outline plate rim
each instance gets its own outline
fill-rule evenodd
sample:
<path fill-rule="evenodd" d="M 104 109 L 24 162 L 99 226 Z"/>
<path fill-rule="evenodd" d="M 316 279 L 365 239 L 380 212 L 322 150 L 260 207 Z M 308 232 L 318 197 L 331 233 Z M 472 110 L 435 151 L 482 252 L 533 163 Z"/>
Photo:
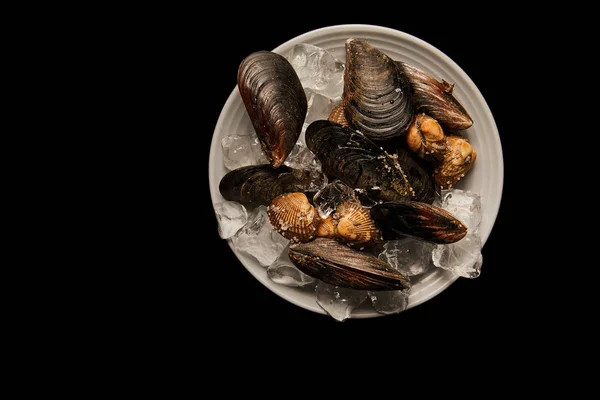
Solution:
<path fill-rule="evenodd" d="M 487 102 L 476 85 L 461 67 L 442 51 L 433 45 L 409 33 L 383 26 L 366 24 L 339 24 L 318 28 L 301 34 L 290 39 L 276 47 L 272 52 L 279 53 L 288 46 L 310 40 L 314 36 L 318 36 L 325 32 L 332 34 L 355 29 L 395 36 L 403 40 L 410 42 L 439 56 L 446 62 L 452 65 L 456 72 L 460 75 L 477 97 L 477 102 L 483 106 L 482 111 L 491 122 L 491 127 L 493 132 L 492 139 L 498 142 L 496 150 L 499 154 L 499 198 L 497 206 L 493 211 L 493 217 L 491 221 L 491 229 L 481 237 L 483 249 L 496 222 L 502 200 L 504 185 L 504 161 L 501 140 L 496 122 Z M 314 304 L 305 304 L 286 294 L 283 285 L 267 286 L 262 277 L 247 264 L 246 256 L 239 254 L 235 249 L 231 239 L 226 239 L 227 243 L 238 260 L 250 274 L 266 288 L 285 300 L 304 309 L 323 315 L 327 315 L 326 311 L 319 306 L 315 295 Z M 223 106 L 213 132 L 209 153 L 209 187 L 213 209 L 216 202 L 210 183 L 211 177 L 215 168 L 214 163 L 215 153 L 212 149 L 218 149 L 220 145 L 215 135 L 222 127 L 226 118 L 224 111 L 236 100 L 238 93 L 236 84 Z M 409 303 L 407 310 L 415 307 L 435 297 L 445 290 L 457 280 L 460 276 L 454 275 L 425 298 L 413 303 Z M 384 315 L 374 311 L 369 313 L 351 314 L 349 318 L 356 319 L 384 317 Z"/>

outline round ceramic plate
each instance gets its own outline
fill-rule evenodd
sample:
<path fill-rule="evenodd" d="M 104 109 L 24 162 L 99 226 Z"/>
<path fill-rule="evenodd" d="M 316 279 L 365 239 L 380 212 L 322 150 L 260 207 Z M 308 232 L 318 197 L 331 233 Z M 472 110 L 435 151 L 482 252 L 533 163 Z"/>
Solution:
<path fill-rule="evenodd" d="M 443 79 L 455 84 L 454 95 L 466 109 L 474 121 L 474 126 L 463 132 L 477 152 L 477 161 L 472 169 L 457 187 L 470 190 L 480 195 L 482 204 L 482 219 L 480 233 L 483 243 L 487 240 L 495 221 L 499 209 L 503 183 L 503 162 L 501 145 L 497 129 L 488 105 L 475 85 L 462 69 L 446 55 L 431 45 L 411 35 L 388 28 L 366 25 L 339 25 L 311 31 L 292 39 L 276 48 L 272 51 L 283 55 L 287 54 L 295 44 L 308 43 L 328 50 L 339 60 L 345 62 L 345 40 L 351 37 L 362 38 L 395 60 L 404 61 L 423 70 L 439 80 Z M 221 178 L 228 172 L 224 166 L 220 143 L 222 138 L 231 133 L 248 131 L 253 129 L 237 89 L 235 86 L 220 114 L 212 139 L 209 161 L 209 178 L 213 205 L 224 200 L 218 189 Z M 245 268 L 266 287 L 289 302 L 318 313 L 325 314 L 324 310 L 317 304 L 314 291 L 288 287 L 274 283 L 267 277 L 266 270 L 252 257 L 236 251 L 229 240 L 229 245 Z M 420 280 L 412 286 L 408 308 L 414 307 L 437 295 L 458 278 L 450 272 L 435 268 L 422 276 Z M 351 318 L 364 318 L 382 316 L 370 307 L 362 306 L 352 313 Z"/>

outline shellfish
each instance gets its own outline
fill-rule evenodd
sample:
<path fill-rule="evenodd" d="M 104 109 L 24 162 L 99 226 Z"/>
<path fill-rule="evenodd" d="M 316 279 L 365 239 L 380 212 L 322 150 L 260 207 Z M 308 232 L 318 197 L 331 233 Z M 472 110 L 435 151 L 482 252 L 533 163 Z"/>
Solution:
<path fill-rule="evenodd" d="M 282 194 L 293 192 L 304 192 L 312 195 L 326 184 L 326 178 L 321 174 L 314 171 L 294 169 L 283 165 L 275 170 L 268 164 L 254 166 L 246 166 L 230 171 L 220 181 L 219 188 L 221 195 L 227 200 L 239 202 L 248 208 L 254 208 L 260 205 L 268 206 L 274 198 Z"/>
<path fill-rule="evenodd" d="M 320 120 L 312 123 L 306 130 L 306 142 L 308 147 L 321 162 L 324 173 L 332 180 L 336 178 L 353 188 L 367 189 L 371 198 L 382 201 L 409 200 L 413 199 L 418 201 L 433 202 L 435 189 L 434 183 L 428 172 L 412 159 L 407 150 L 399 149 L 397 155 L 391 156 L 361 133 L 330 121 Z"/>
<path fill-rule="evenodd" d="M 317 211 L 309 202 L 305 194 L 300 192 L 296 192 L 280 195 L 273 199 L 271 203 L 267 208 L 267 212 L 270 222 L 281 235 L 290 240 L 296 242 L 306 242 L 314 238 L 318 227 L 321 222 Z"/>
<path fill-rule="evenodd" d="M 347 119 L 354 128 L 361 131 L 372 140 L 384 140 L 403 135 L 410 125 L 413 115 L 410 84 L 402 68 L 398 68 L 395 62 L 384 53 L 363 40 L 355 38 L 350 38 L 345 42 L 346 52 L 346 67 L 344 75 L 344 88 L 342 100 Z"/>
<path fill-rule="evenodd" d="M 384 240 L 393 240 L 408 236 L 414 237 L 434 243 L 441 244 L 453 243 L 463 238 L 467 232 L 466 226 L 451 214 L 442 208 L 424 203 L 412 201 L 403 201 L 401 202 L 389 202 L 376 205 L 370 209 L 370 213 L 377 225 L 381 229 Z"/>
<path fill-rule="evenodd" d="M 344 107 L 342 104 L 340 104 L 335 107 L 334 107 L 329 116 L 328 119 L 329 120 L 345 126 L 350 127 L 350 124 L 346 118 Z"/>
<path fill-rule="evenodd" d="M 444 80 L 440 82 L 423 71 L 405 62 L 396 62 L 398 69 L 404 72 L 408 79 L 412 90 L 412 101 L 414 108 L 418 111 L 425 111 L 442 125 L 449 130 L 461 130 L 469 128 L 474 122 L 462 105 L 453 95 L 454 85 L 449 83 Z"/>
<path fill-rule="evenodd" d="M 439 123 L 431 117 L 422 113 L 416 115 L 409 129 L 406 137 L 406 141 L 409 148 L 420 157 L 424 159 L 432 159 L 440 161 L 442 160 L 447 149 L 446 137 Z"/>
<path fill-rule="evenodd" d="M 238 70 L 237 80 L 239 92 L 260 142 L 263 151 L 273 168 L 277 168 L 281 166 L 293 148 L 300 135 L 307 112 L 307 99 L 301 83 L 291 64 L 282 56 L 269 51 L 259 51 L 251 54 L 242 61 Z"/>
<path fill-rule="evenodd" d="M 395 270 L 388 264 L 371 254 L 355 250 L 332 239 L 318 238 L 310 242 L 290 245 L 289 258 L 297 268 L 308 275 L 333 285 L 361 290 L 402 290 L 410 288 L 410 281 L 406 276 Z"/>
<path fill-rule="evenodd" d="M 378 243 L 382 240 L 381 233 L 375 224 L 375 221 L 371 218 L 369 209 L 363 208 L 359 202 L 343 202 L 338 207 L 333 216 L 336 236 L 341 240 L 353 246 L 366 246 Z"/>
<path fill-rule="evenodd" d="M 366 246 L 375 244 L 381 241 L 381 234 L 370 215 L 369 210 L 362 207 L 358 202 L 345 201 L 338 205 L 334 214 L 322 219 L 315 207 L 311 204 L 304 193 L 297 192 L 280 195 L 273 199 L 267 210 L 270 222 L 281 235 L 293 242 L 307 242 L 316 237 L 326 237 L 338 239 L 352 246 Z"/>
<path fill-rule="evenodd" d="M 471 168 L 476 159 L 477 155 L 471 144 L 464 138 L 457 136 L 447 136 L 448 149 L 444 155 L 444 159 L 435 170 L 433 176 L 437 185 L 444 189 L 449 189 L 456 185 L 465 175 Z"/>

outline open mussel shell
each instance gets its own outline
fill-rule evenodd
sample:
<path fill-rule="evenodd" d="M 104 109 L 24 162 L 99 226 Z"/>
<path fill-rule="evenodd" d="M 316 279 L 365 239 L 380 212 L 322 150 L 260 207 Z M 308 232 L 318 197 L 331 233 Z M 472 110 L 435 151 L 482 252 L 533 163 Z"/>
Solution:
<path fill-rule="evenodd" d="M 300 170 L 284 166 L 274 169 L 268 164 L 253 166 L 246 166 L 230 171 L 220 181 L 219 188 L 221 195 L 227 200 L 239 202 L 248 208 L 253 208 L 263 205 L 268 206 L 274 198 L 285 193 L 298 192 L 306 193 L 312 197 L 316 191 L 315 186 L 318 182 L 325 183 L 325 177 L 316 171 Z"/>
<path fill-rule="evenodd" d="M 289 256 L 293 264 L 304 273 L 332 285 L 361 290 L 402 290 L 410 288 L 410 282 L 408 278 L 372 254 L 355 250 L 334 240 L 325 238 L 318 238 L 307 243 L 296 244 L 290 245 Z"/>
<path fill-rule="evenodd" d="M 242 61 L 238 70 L 237 81 L 240 94 L 260 142 L 263 151 L 272 166 L 276 169 L 282 165 L 292 150 L 300 135 L 307 111 L 307 99 L 301 83 L 291 64 L 282 56 L 269 51 L 259 51 L 251 54 Z"/>
<path fill-rule="evenodd" d="M 306 130 L 306 140 L 307 146 L 321 162 L 323 170 L 330 180 L 338 179 L 354 189 L 366 189 L 372 199 L 384 201 L 407 200 L 413 200 L 432 203 L 435 195 L 435 185 L 430 173 L 411 157 L 407 149 L 399 148 L 396 155 L 390 155 L 364 135 L 352 129 L 330 121 L 320 120 L 312 123 Z"/>
<path fill-rule="evenodd" d="M 451 214 L 442 208 L 425 203 L 409 201 L 389 202 L 376 205 L 370 209 L 371 216 L 381 230 L 385 240 L 394 240 L 409 236 L 439 244 L 447 244 L 456 242 L 462 239 L 467 233 L 467 227 Z"/>
<path fill-rule="evenodd" d="M 406 142 L 410 150 L 417 154 L 421 159 L 440 161 L 442 160 L 447 149 L 446 137 L 440 124 L 433 118 L 421 112 L 415 116 L 406 136 Z"/>
<path fill-rule="evenodd" d="M 415 110 L 420 111 L 424 111 L 439 122 L 442 126 L 449 130 L 461 130 L 469 128 L 474 123 L 465 109 L 461 104 L 453 95 L 453 91 L 454 85 L 443 80 L 440 82 L 423 71 L 405 62 L 396 62 L 398 69 L 402 71 L 409 81 L 412 89 L 412 100 Z"/>
<path fill-rule="evenodd" d="M 365 41 L 357 38 L 350 38 L 345 42 L 346 54 L 346 68 L 344 74 L 344 90 L 342 98 L 347 119 L 354 128 L 362 132 L 373 140 L 387 140 L 404 134 L 410 125 L 413 115 L 410 85 L 408 78 L 404 74 L 403 69 L 399 68 L 391 58 Z"/>
<path fill-rule="evenodd" d="M 447 139 L 448 148 L 441 163 L 435 169 L 433 176 L 437 185 L 442 189 L 449 189 L 456 185 L 469 171 L 475 162 L 477 155 L 471 144 L 464 138 L 457 136 L 448 136 Z"/>

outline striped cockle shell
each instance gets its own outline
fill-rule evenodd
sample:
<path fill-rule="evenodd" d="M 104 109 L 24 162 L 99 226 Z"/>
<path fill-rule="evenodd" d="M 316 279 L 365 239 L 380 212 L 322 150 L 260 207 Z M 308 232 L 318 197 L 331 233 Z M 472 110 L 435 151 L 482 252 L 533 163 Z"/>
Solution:
<path fill-rule="evenodd" d="M 318 227 L 321 221 L 317 211 L 310 203 L 304 193 L 296 192 L 281 195 L 273 199 L 271 203 L 267 208 L 267 212 L 270 221 L 274 228 L 284 237 L 294 242 L 306 242 L 314 238 Z"/>
<path fill-rule="evenodd" d="M 348 121 L 346 117 L 344 108 L 343 104 L 340 104 L 333 108 L 328 118 L 328 120 L 332 121 L 344 126 L 350 127 L 350 123 Z"/>
<path fill-rule="evenodd" d="M 360 203 L 356 202 L 343 202 L 338 207 L 333 219 L 337 220 L 336 232 L 339 239 L 347 243 L 356 247 L 363 245 L 367 245 L 374 244 L 382 240 L 381 234 L 370 214 L 369 209 L 362 207 Z"/>

